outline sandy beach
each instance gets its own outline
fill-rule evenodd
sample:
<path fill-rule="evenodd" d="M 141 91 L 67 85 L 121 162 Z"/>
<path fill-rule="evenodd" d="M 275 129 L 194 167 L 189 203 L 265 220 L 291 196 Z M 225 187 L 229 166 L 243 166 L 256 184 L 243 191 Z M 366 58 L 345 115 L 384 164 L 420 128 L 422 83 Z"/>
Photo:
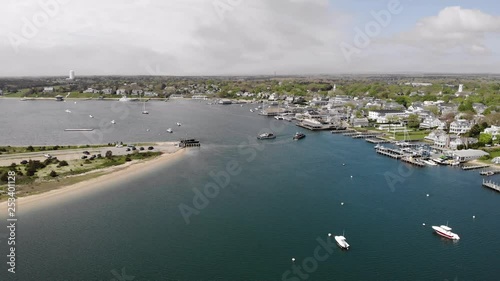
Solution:
<path fill-rule="evenodd" d="M 123 165 L 111 167 L 90 172 L 87 174 L 96 174 L 95 178 L 76 183 L 68 186 L 64 186 L 57 189 L 42 193 L 19 198 L 16 201 L 16 208 L 20 211 L 26 211 L 35 208 L 56 204 L 62 200 L 67 200 L 77 198 L 106 187 L 124 181 L 132 177 L 141 175 L 158 166 L 164 165 L 179 159 L 184 154 L 185 149 L 169 147 L 168 151 L 166 151 L 161 155 L 153 159 L 136 161 L 129 162 Z M 6 214 L 7 202 L 0 202 L 0 209 L 2 214 Z"/>

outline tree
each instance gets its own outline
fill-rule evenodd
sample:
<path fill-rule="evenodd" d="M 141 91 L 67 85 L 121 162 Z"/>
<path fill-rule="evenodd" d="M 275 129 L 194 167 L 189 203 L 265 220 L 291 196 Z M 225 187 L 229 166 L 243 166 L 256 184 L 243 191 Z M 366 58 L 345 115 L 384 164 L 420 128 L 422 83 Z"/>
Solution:
<path fill-rule="evenodd" d="M 408 118 L 408 126 L 415 129 L 419 128 L 420 124 L 421 121 L 419 116 L 416 114 L 410 114 Z"/>
<path fill-rule="evenodd" d="M 33 146 L 29 145 L 31 146 L 28 146 L 26 150 L 30 152 L 33 152 L 34 150 Z"/>
<path fill-rule="evenodd" d="M 64 160 L 60 162 L 59 162 L 58 166 L 61 167 L 67 166 L 70 164 L 66 163 L 68 162 Z"/>
<path fill-rule="evenodd" d="M 477 138 L 480 134 L 482 130 L 480 126 L 477 124 L 475 124 L 471 129 L 468 134 L 470 138 L 471 137 Z"/>
<path fill-rule="evenodd" d="M 112 158 L 113 154 L 112 151 L 108 150 L 105 154 L 105 157 L 109 159 Z"/>
<path fill-rule="evenodd" d="M 479 142 L 481 143 L 488 144 L 492 144 L 493 140 L 492 139 L 492 135 L 488 134 L 481 134 L 479 137 Z"/>
<path fill-rule="evenodd" d="M 52 170 L 49 175 L 50 177 L 54 177 L 53 178 L 58 176 L 58 174 L 54 171 Z"/>

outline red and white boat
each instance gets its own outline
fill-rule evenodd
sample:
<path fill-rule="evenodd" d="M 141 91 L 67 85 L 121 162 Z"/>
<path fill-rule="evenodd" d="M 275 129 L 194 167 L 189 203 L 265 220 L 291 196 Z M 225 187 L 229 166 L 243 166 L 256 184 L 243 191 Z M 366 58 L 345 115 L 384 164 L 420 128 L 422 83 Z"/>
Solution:
<path fill-rule="evenodd" d="M 436 233 L 441 236 L 452 240 L 459 240 L 460 238 L 457 234 L 452 232 L 450 227 L 443 225 L 439 226 L 432 226 Z"/>

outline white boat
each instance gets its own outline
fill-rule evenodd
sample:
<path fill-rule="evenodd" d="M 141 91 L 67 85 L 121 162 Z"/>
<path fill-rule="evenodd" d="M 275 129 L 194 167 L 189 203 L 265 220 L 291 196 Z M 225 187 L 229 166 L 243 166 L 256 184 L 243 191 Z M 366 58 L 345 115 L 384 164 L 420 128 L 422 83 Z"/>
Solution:
<path fill-rule="evenodd" d="M 181 123 L 179 122 L 175 123 L 178 125 L 176 126 L 181 126 Z"/>
<path fill-rule="evenodd" d="M 348 250 L 350 246 L 346 241 L 346 238 L 343 236 L 335 236 L 334 238 L 336 241 L 338 246 L 343 249 Z"/>
<path fill-rule="evenodd" d="M 440 226 L 432 226 L 432 227 L 437 234 L 443 237 L 453 240 L 459 240 L 460 238 L 457 234 L 452 232 L 450 227 L 443 225 Z"/>
<path fill-rule="evenodd" d="M 94 116 L 93 115 L 89 115 L 90 118 L 94 118 Z"/>
<path fill-rule="evenodd" d="M 264 133 L 259 135 L 258 134 L 257 139 L 261 140 L 270 139 L 274 139 L 277 137 L 272 133 Z"/>
<path fill-rule="evenodd" d="M 169 133 L 173 133 L 173 130 L 170 128 L 168 128 L 167 131 Z"/>
<path fill-rule="evenodd" d="M 423 160 L 421 161 L 429 166 L 436 166 L 438 165 L 434 162 L 430 160 Z"/>
<path fill-rule="evenodd" d="M 114 120 L 111 121 L 112 124 L 116 124 L 116 121 Z"/>
<path fill-rule="evenodd" d="M 249 109 L 251 110 L 249 111 L 253 113 L 254 112 L 253 109 Z"/>
<path fill-rule="evenodd" d="M 67 113 L 71 113 L 71 111 L 67 109 L 64 111 Z"/>

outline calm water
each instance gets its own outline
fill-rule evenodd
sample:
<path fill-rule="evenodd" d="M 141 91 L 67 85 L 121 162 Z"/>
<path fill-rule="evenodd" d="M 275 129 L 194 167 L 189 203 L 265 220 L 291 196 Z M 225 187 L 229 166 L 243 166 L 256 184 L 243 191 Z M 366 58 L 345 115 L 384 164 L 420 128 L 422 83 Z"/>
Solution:
<path fill-rule="evenodd" d="M 123 141 L 128 142 L 174 140 L 186 136 L 202 138 L 202 149 L 192 149 L 179 161 L 155 168 L 140 177 L 55 206 L 26 212 L 19 210 L 18 247 L 18 270 L 15 276 L 6 273 L 5 261 L 0 267 L 0 280 L 282 280 L 283 273 L 292 269 L 291 257 L 297 258 L 295 264 L 302 267 L 303 260 L 313 256 L 321 238 L 326 241 L 329 232 L 339 236 L 344 230 L 352 249 L 346 253 L 335 248 L 325 261 L 317 262 L 317 267 L 301 276 L 290 274 L 287 280 L 362 280 L 499 280 L 500 195 L 483 188 L 477 171 L 465 172 L 451 167 L 413 168 L 376 154 L 367 142 L 327 133 L 307 133 L 307 138 L 297 142 L 291 140 L 293 134 L 300 129 L 287 122 L 275 122 L 249 112 L 250 106 L 218 106 L 188 101 L 152 102 L 147 105 L 151 115 L 141 115 L 142 105 L 92 101 L 74 103 L 5 101 L 0 99 L 0 144 L 61 144 Z M 186 224 L 179 210 L 179 203 L 193 207 L 194 187 L 200 190 L 214 181 L 210 173 L 219 173 L 236 161 L 241 172 L 229 178 L 229 184 Z M 444 240 L 432 233 L 431 225 L 447 223 L 462 237 L 458 244 Z M 273 128 L 279 138 L 264 143 L 255 141 L 255 135 L 264 128 Z M 66 128 L 98 128 L 90 134 L 62 132 Z M 386 179 L 387 174 L 396 175 L 400 181 L 392 185 Z M 6 240 L 0 242 L 2 256 L 6 255 Z M 104 129 L 113 118 L 118 123 L 113 127 Z M 169 127 L 174 128 L 174 135 L 164 132 Z M 178 121 L 183 123 L 182 128 L 174 125 Z"/>

